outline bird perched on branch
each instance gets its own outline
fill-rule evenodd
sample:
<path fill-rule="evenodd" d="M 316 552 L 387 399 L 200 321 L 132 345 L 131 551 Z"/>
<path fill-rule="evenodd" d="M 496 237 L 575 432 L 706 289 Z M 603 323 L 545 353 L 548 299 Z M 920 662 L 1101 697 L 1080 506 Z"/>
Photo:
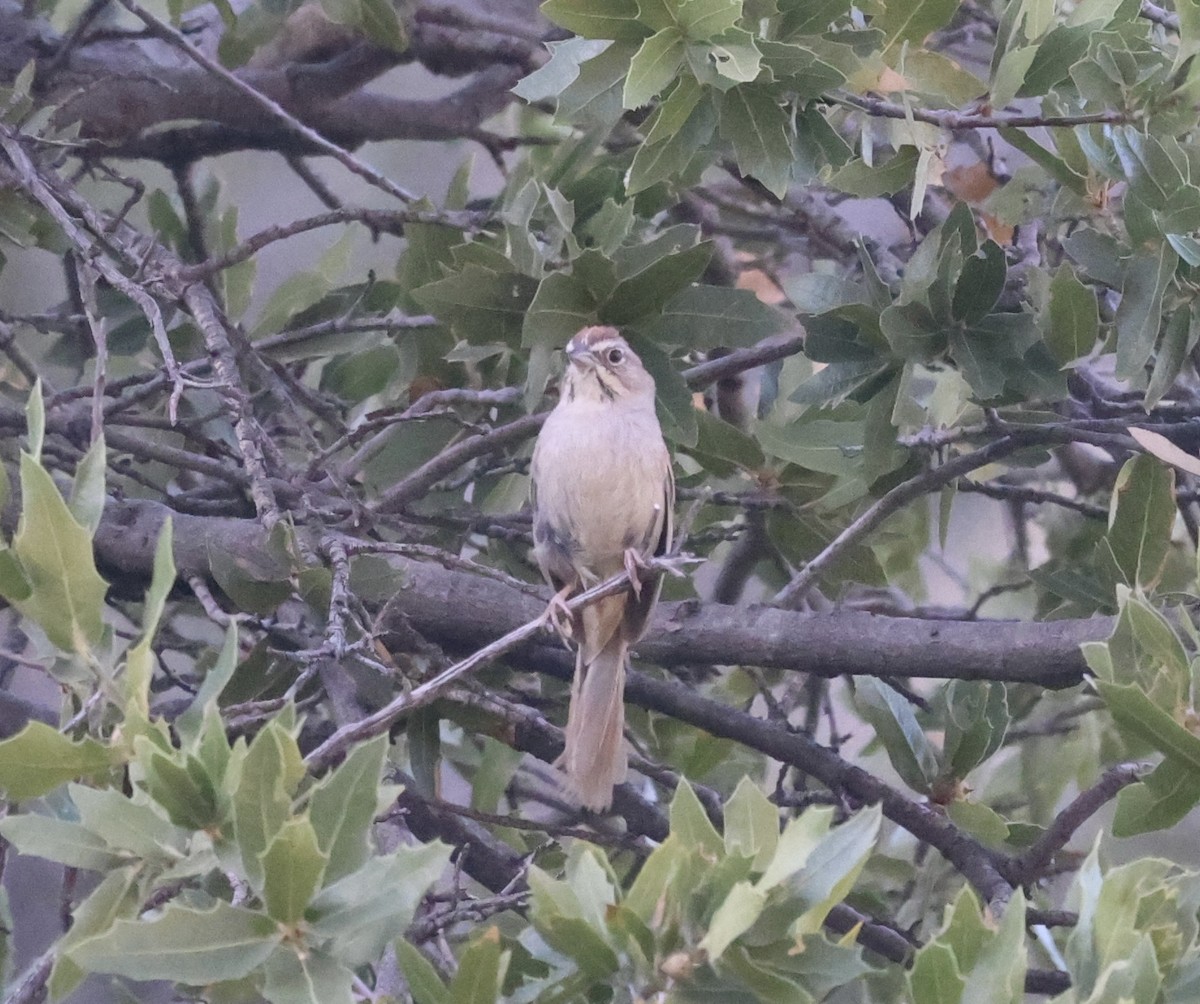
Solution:
<path fill-rule="evenodd" d="M 666 554 L 671 541 L 674 482 L 670 458 L 655 411 L 655 382 L 615 327 L 598 326 L 582 329 L 566 346 L 567 365 L 558 402 L 541 431 L 532 458 L 535 557 L 545 577 L 557 591 L 546 617 L 578 646 L 563 753 L 556 764 L 565 771 L 568 786 L 587 809 L 602 810 L 611 805 L 613 786 L 624 781 L 628 764 L 623 735 L 624 713 L 623 690 L 629 647 L 644 634 L 661 589 L 661 578 L 642 584 L 639 575 L 648 556 Z M 624 570 L 629 571 L 633 591 L 606 597 L 573 616 L 564 608 L 568 598 Z"/>

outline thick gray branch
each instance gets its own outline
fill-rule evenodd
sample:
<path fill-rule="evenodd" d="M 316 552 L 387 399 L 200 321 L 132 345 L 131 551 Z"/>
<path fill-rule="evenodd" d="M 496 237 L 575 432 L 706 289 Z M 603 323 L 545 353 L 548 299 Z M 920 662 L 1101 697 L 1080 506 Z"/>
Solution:
<path fill-rule="evenodd" d="M 549 26 L 529 0 L 498 4 L 424 1 L 411 6 L 407 23 L 410 46 L 399 53 L 372 44 L 328 22 L 325 40 L 305 38 L 289 24 L 272 44 L 262 48 L 251 62 L 235 71 L 238 80 L 254 88 L 325 138 L 351 148 L 369 140 L 451 138 L 476 135 L 481 123 L 513 100 L 509 88 L 544 56 L 541 40 Z M 160 39 L 114 38 L 87 32 L 64 47 L 66 40 L 11 0 L 0 0 L 0 81 L 7 82 L 31 59 L 39 61 L 38 89 L 47 101 L 60 102 L 55 118 L 62 124 L 79 121 L 81 136 L 98 141 L 96 152 L 103 155 L 136 156 L 178 161 L 235 149 L 265 148 L 304 153 L 315 152 L 225 80 L 186 59 Z M 394 66 L 419 61 L 436 74 L 475 77 L 454 93 L 439 99 L 412 100 L 366 90 L 365 86 Z M 201 24 L 188 34 L 209 56 L 216 51 L 221 21 L 192 17 Z M 202 123 L 154 133 L 145 132 L 168 122 Z"/>
<path fill-rule="evenodd" d="M 661 604 L 649 634 L 637 645 L 637 657 L 666 666 L 702 663 L 756 665 L 834 677 L 842 674 L 996 680 L 1062 688 L 1079 683 L 1086 668 L 1078 645 L 1106 637 L 1113 627 L 1109 618 L 1044 622 L 973 621 L 951 622 L 887 617 L 858 612 L 815 615 L 767 607 L 742 608 L 684 602 Z M 420 633 L 457 651 L 480 648 L 543 612 L 540 601 L 503 583 L 426 563 L 396 559 L 407 584 L 396 594 L 395 606 Z M 154 502 L 127 500 L 110 502 L 96 538 L 97 554 L 108 573 L 148 580 L 159 528 L 169 509 Z M 181 575 L 208 575 L 210 551 L 226 549 L 249 561 L 258 556 L 267 568 L 273 564 L 262 529 L 253 521 L 175 514 L 175 551 Z"/>

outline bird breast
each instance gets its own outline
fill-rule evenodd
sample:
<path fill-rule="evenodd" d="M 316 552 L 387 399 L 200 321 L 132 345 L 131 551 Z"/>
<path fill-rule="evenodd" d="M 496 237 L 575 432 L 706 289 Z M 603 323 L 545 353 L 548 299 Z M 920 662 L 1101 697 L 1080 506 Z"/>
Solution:
<path fill-rule="evenodd" d="M 669 457 L 654 410 L 606 405 L 582 408 L 576 403 L 553 411 L 539 437 L 531 472 L 537 488 L 538 519 L 547 521 L 559 542 L 569 550 L 572 563 L 585 582 L 602 580 L 622 570 L 625 549 L 632 547 L 644 554 L 651 553 L 660 534 L 665 513 L 665 489 Z"/>

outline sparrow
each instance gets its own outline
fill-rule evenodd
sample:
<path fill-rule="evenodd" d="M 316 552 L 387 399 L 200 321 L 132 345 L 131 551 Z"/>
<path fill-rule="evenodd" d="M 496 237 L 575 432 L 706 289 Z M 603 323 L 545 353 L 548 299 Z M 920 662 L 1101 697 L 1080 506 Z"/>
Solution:
<path fill-rule="evenodd" d="M 531 462 L 534 555 L 543 575 L 556 591 L 546 618 L 578 644 L 565 736 L 565 748 L 555 765 L 565 772 L 566 786 L 585 808 L 601 812 L 611 804 L 614 786 L 627 777 L 623 689 L 629 648 L 644 634 L 661 590 L 661 577 L 643 584 L 639 574 L 648 557 L 666 554 L 672 537 L 674 494 L 672 463 L 655 410 L 655 382 L 623 337 L 614 327 L 597 326 L 581 329 L 565 347 L 567 363 L 558 401 L 538 437 Z M 631 590 L 598 601 L 573 616 L 565 612 L 566 600 L 623 570 L 630 572 Z"/>

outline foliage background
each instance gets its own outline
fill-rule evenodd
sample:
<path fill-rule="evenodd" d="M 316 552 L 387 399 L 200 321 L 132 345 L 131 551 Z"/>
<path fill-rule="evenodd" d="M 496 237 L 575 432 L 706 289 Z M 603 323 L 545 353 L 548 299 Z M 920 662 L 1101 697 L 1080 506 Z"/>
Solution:
<path fill-rule="evenodd" d="M 548 0 L 214 4 L 0 0 L 0 633 L 4 887 L 43 875 L 42 908 L 14 893 L 1 941 L 7 1002 L 52 998 L 313 1001 L 1018 1001 L 1192 1001 L 1200 978 L 1199 891 L 1188 815 L 1200 799 L 1195 703 L 1200 169 L 1196 132 L 1200 7 L 1119 0 Z M 626 690 L 636 775 L 603 818 L 581 816 L 553 781 L 572 658 L 532 624 L 546 599 L 530 561 L 526 473 L 531 442 L 552 400 L 558 350 L 581 325 L 620 324 L 658 380 L 660 415 L 676 457 L 685 550 L 704 562 L 668 587 Z"/>

